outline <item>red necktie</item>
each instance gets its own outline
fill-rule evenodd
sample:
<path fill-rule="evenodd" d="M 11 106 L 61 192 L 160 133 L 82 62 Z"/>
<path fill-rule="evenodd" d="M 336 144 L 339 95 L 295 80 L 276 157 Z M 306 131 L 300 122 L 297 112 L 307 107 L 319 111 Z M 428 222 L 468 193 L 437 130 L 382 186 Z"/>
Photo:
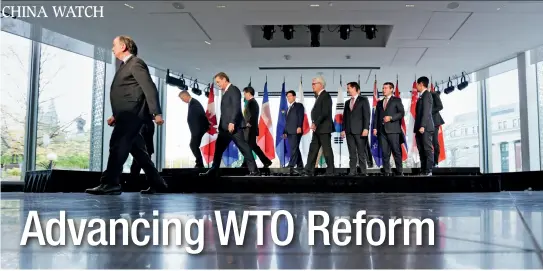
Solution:
<path fill-rule="evenodd" d="M 388 98 L 385 98 L 384 105 L 384 109 L 386 109 L 388 102 Z"/>

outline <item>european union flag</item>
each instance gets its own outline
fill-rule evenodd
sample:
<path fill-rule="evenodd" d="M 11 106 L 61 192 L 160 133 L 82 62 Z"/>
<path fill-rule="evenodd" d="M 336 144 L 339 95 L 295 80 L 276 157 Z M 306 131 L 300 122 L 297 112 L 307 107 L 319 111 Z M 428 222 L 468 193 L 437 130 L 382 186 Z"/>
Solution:
<path fill-rule="evenodd" d="M 373 131 L 370 132 L 371 136 L 370 140 L 371 142 L 371 152 L 377 166 L 380 167 L 382 166 L 382 149 L 379 143 L 378 138 L 378 137 L 374 135 Z M 372 119 L 372 123 L 370 127 L 374 127 L 373 124 L 375 121 L 379 121 L 381 120 L 376 120 L 376 109 L 379 97 L 379 94 L 377 90 L 377 82 L 375 79 L 374 88 L 373 98 Z"/>
<path fill-rule="evenodd" d="M 276 152 L 280 162 L 281 167 L 285 167 L 290 159 L 290 149 L 287 138 L 283 138 L 283 134 L 286 124 L 286 116 L 288 109 L 288 103 L 286 97 L 285 82 L 283 82 L 282 87 L 280 102 L 278 117 L 276 129 Z"/>

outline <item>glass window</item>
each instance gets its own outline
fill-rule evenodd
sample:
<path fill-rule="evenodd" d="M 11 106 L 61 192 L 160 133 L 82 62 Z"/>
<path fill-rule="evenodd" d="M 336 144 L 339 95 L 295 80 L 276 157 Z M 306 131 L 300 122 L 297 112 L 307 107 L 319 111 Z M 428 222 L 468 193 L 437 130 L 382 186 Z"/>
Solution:
<path fill-rule="evenodd" d="M 188 108 L 188 104 L 184 103 L 178 96 L 181 91 L 179 88 L 170 85 L 166 85 L 166 107 L 165 118 L 167 119 L 166 124 L 165 160 L 164 167 L 167 168 L 190 168 L 195 166 L 195 158 L 189 147 L 191 136 L 187 121 Z M 198 96 L 193 94 L 189 88 L 192 98 L 201 103 L 205 111 L 207 107 L 208 99 L 204 94 Z M 215 106 L 218 112 L 220 99 L 215 97 Z M 192 81 L 186 80 L 187 85 L 192 85 Z M 205 87 L 199 86 L 203 90 Z M 218 90 L 214 93 L 217 94 Z"/>
<path fill-rule="evenodd" d="M 515 168 L 517 172 L 523 171 L 522 170 L 522 161 L 521 148 L 521 144 L 519 140 L 514 142 L 515 154 Z"/>
<path fill-rule="evenodd" d="M 32 42 L 28 39 L 2 31 L 0 35 L 2 40 L 1 44 L 0 93 L 0 103 L 1 115 L 0 119 L 1 135 L 0 147 L 1 161 L 0 176 L 1 180 L 21 180 L 21 174 L 24 149 L 25 126 L 26 122 L 28 88 L 31 52 Z"/>
<path fill-rule="evenodd" d="M 88 170 L 90 165 L 91 139 L 91 129 L 101 129 L 101 125 L 91 125 L 92 117 L 93 94 L 95 78 L 95 60 L 91 58 L 80 55 L 41 43 L 41 50 L 39 80 L 39 94 L 38 117 L 35 166 L 37 170 L 44 169 L 48 167 L 53 160 L 56 169 Z M 103 73 L 96 75 L 102 77 L 97 80 L 103 80 Z"/>
<path fill-rule="evenodd" d="M 502 142 L 499 144 L 500 150 L 499 154 L 500 152 L 501 168 L 501 172 L 509 172 L 509 146 L 508 142 Z M 519 144 L 520 146 L 520 141 Z"/>
<path fill-rule="evenodd" d="M 478 121 L 477 86 L 478 82 L 471 81 L 474 75 L 470 75 L 469 85 L 461 91 L 457 89 L 449 94 L 441 93 L 440 97 L 444 108 L 440 113 L 445 122 L 443 129 L 446 135 L 450 136 L 445 138 L 444 142 L 446 153 L 446 159 L 440 163 L 440 167 L 479 167 L 479 149 L 473 146 L 479 145 L 479 139 L 476 132 L 468 133 L 468 127 L 478 127 Z"/>
<path fill-rule="evenodd" d="M 503 149 L 504 146 L 502 142 L 514 142 L 520 139 L 520 129 L 505 130 L 507 127 L 506 119 L 517 119 L 520 117 L 519 112 L 519 93 L 518 70 L 514 69 L 496 75 L 487 79 L 486 82 L 488 97 L 489 108 L 491 115 L 492 122 L 498 122 L 498 129 L 492 129 L 491 134 L 491 142 L 498 144 L 492 150 L 492 165 L 491 172 L 508 172 L 516 168 L 514 163 L 515 159 L 515 152 L 507 149 Z M 504 155 L 510 155 L 510 157 L 504 157 Z M 498 63 L 496 66 L 503 65 Z M 514 164 L 506 164 L 510 162 Z M 520 123 L 517 124 L 520 128 Z"/>

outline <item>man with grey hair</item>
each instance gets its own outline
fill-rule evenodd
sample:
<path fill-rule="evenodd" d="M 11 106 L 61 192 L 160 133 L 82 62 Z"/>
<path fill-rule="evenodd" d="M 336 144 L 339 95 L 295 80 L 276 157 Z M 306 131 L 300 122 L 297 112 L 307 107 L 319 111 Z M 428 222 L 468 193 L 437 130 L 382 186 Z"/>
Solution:
<path fill-rule="evenodd" d="M 200 149 L 200 145 L 203 137 L 210 127 L 210 123 L 207 117 L 204 109 L 201 103 L 197 100 L 192 98 L 188 91 L 181 91 L 179 94 L 180 99 L 184 102 L 188 104 L 188 108 L 187 121 L 191 135 L 191 139 L 189 145 L 192 152 L 196 160 L 195 163 L 195 168 L 204 168 L 203 160 L 202 155 Z"/>
<path fill-rule="evenodd" d="M 311 117 L 312 121 L 311 128 L 313 132 L 309 150 L 307 162 L 304 175 L 314 175 L 315 166 L 320 148 L 322 147 L 327 166 L 326 175 L 329 176 L 333 176 L 335 170 L 334 163 L 334 159 L 331 142 L 331 134 L 334 130 L 332 115 L 332 99 L 329 93 L 325 90 L 326 82 L 322 76 L 318 76 L 312 80 L 312 89 L 316 96 L 315 102 L 311 112 Z"/>

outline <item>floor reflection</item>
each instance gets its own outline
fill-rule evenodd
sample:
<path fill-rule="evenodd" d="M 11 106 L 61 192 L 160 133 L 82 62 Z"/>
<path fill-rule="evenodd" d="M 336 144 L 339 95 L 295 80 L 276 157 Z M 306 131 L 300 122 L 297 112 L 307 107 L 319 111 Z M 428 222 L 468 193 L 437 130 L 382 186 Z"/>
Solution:
<path fill-rule="evenodd" d="M 334 195 L 330 194 L 276 195 L 155 195 L 146 197 L 130 193 L 112 197 L 104 197 L 79 194 L 39 194 L 1 193 L 2 259 L 0 267 L 20 269 L 207 269 L 392 269 L 497 268 L 534 269 L 543 267 L 540 248 L 543 237 L 543 193 L 526 193 L 464 194 L 372 194 Z M 117 245 L 91 247 L 84 240 L 82 246 L 74 246 L 69 237 L 65 246 L 40 246 L 34 239 L 25 246 L 19 246 L 29 211 L 38 211 L 43 230 L 49 219 L 58 218 L 60 210 L 66 210 L 67 216 L 78 223 L 95 218 L 106 220 L 124 218 L 131 227 L 139 217 L 149 221 L 156 219 L 178 219 L 181 223 L 181 245 L 174 245 L 177 237 L 170 226 L 168 246 L 156 245 L 137 246 L 131 240 L 127 246 L 119 245 L 123 242 L 122 225 L 106 233 L 107 239 L 115 238 Z M 351 225 L 352 234 L 339 234 L 337 240 L 319 233 L 314 234 L 315 245 L 309 246 L 309 211 L 326 211 L 330 219 L 327 229 L 332 234 L 334 222 L 340 219 L 355 219 L 359 210 L 367 210 L 366 220 L 377 217 L 384 221 L 400 218 L 426 219 L 434 225 L 434 233 L 428 227 L 422 226 L 422 245 L 416 245 L 416 227 L 411 227 L 407 232 L 402 225 L 396 225 L 391 236 L 388 227 L 384 236 L 377 226 L 367 233 L 367 222 L 363 225 L 360 237 L 356 233 L 355 224 Z M 237 247 L 232 229 L 226 246 L 220 245 L 219 226 L 214 211 L 221 211 L 224 230 L 227 212 L 236 211 L 238 221 L 242 220 L 242 211 L 285 210 L 293 215 L 293 236 L 289 245 L 279 246 L 273 242 L 272 232 L 276 232 L 278 240 L 285 240 L 288 235 L 288 221 L 281 216 L 275 225 L 269 217 L 264 218 L 260 228 L 256 219 L 248 218 L 243 245 Z M 204 241 L 203 251 L 197 255 L 187 253 L 186 233 L 195 238 L 202 233 Z M 202 219 L 202 231 L 195 226 L 185 233 L 182 226 L 191 219 Z M 139 227 L 138 236 L 148 235 L 153 238 L 153 230 Z M 368 237 L 375 241 L 383 238 L 384 242 L 381 246 L 370 246 Z M 336 245 L 335 241 L 345 241 L 349 236 L 352 240 L 346 245 Z M 258 228 L 262 230 L 262 241 L 259 246 Z M 164 236 L 164 229 L 158 226 L 158 236 Z M 320 225 L 324 219 L 317 217 L 314 224 Z M 429 237 L 434 237 L 434 245 L 428 245 Z M 355 245 L 358 238 L 363 242 L 359 245 Z M 408 239 L 410 244 L 404 245 L 404 239 Z M 197 249 L 199 245 L 191 245 L 191 249 Z M 328 240 L 332 245 L 323 245 Z M 159 214 L 153 215 L 155 209 Z"/>

